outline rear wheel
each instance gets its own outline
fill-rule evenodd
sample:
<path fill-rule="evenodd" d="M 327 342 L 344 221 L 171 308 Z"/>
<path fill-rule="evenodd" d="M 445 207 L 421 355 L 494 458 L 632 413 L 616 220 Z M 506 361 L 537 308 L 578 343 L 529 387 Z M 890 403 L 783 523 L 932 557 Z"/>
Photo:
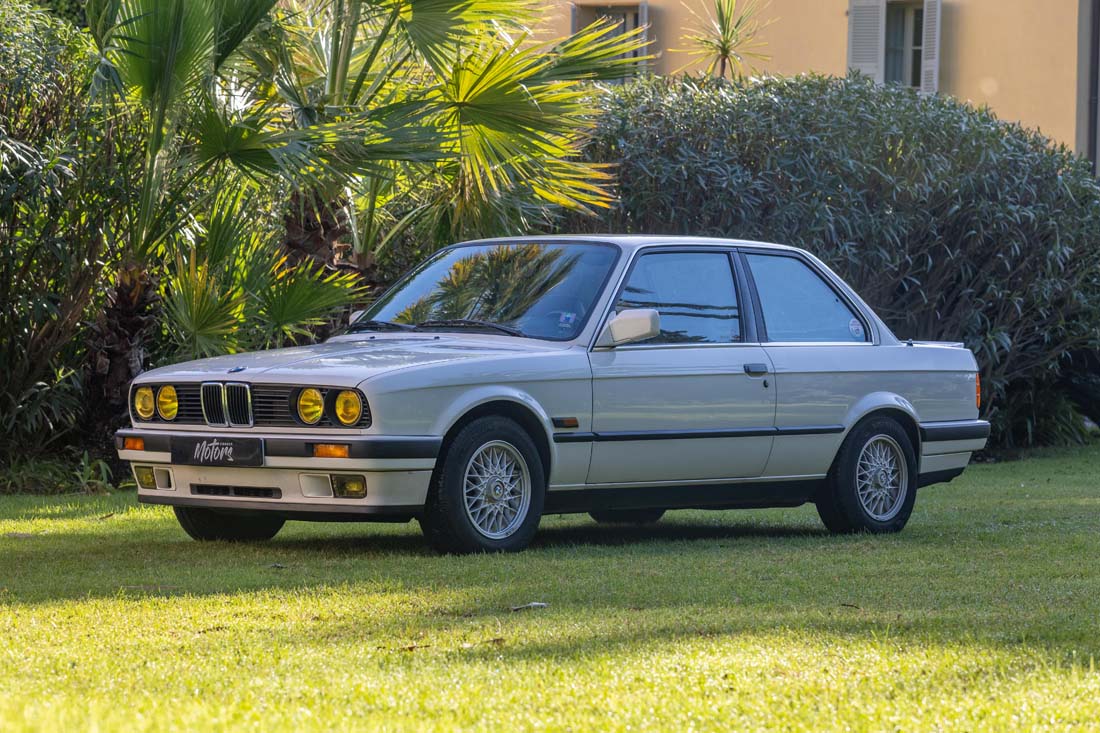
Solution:
<path fill-rule="evenodd" d="M 284 518 L 262 514 L 235 514 L 205 508 L 187 507 L 174 507 L 174 511 L 179 523 L 186 533 L 195 540 L 206 541 L 218 541 L 255 542 L 269 540 L 279 532 L 285 523 Z"/>
<path fill-rule="evenodd" d="M 630 524 L 641 525 L 655 523 L 661 519 L 665 513 L 665 509 L 608 509 L 589 512 L 589 516 L 598 523 L 605 524 Z"/>
<path fill-rule="evenodd" d="M 843 443 L 828 478 L 827 486 L 816 502 L 820 518 L 828 529 L 836 533 L 868 532 L 887 533 L 900 531 L 906 524 L 912 512 L 916 496 L 918 465 L 912 442 L 903 427 L 896 420 L 886 417 L 873 417 L 856 426 Z"/>
<path fill-rule="evenodd" d="M 541 517 L 545 494 L 545 476 L 536 446 L 529 435 L 515 421 L 499 416 L 489 416 L 474 420 L 460 431 L 448 447 L 441 466 L 437 471 L 420 524 L 427 539 L 439 551 L 449 553 L 519 551 L 527 546 L 535 534 Z"/>

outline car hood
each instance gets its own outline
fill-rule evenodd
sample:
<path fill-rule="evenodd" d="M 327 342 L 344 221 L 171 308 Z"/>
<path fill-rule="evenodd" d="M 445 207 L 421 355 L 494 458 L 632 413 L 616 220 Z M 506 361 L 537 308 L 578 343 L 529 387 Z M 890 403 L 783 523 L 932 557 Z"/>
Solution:
<path fill-rule="evenodd" d="M 139 382 L 163 381 L 169 379 L 182 381 L 229 380 L 260 383 L 295 384 L 311 383 L 334 386 L 353 386 L 380 373 L 429 364 L 496 358 L 561 350 L 566 345 L 505 336 L 457 335 L 356 334 L 336 337 L 322 344 L 244 353 L 197 360 L 156 369 L 141 375 Z"/>

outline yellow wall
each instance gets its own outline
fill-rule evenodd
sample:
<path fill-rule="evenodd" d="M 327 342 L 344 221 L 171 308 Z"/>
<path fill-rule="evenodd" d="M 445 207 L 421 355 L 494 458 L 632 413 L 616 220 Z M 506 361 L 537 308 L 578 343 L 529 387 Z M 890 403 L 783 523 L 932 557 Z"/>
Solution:
<path fill-rule="evenodd" d="M 1077 0 L 944 0 L 942 21 L 940 91 L 980 105 L 988 104 L 1002 119 L 1021 122 L 1071 146 L 1082 145 L 1078 99 L 1079 31 Z M 767 43 L 761 50 L 772 58 L 756 64 L 761 72 L 787 74 L 811 71 L 836 75 L 845 74 L 847 62 L 847 0 L 766 0 L 760 18 L 773 20 L 758 37 Z M 691 55 L 673 50 L 686 47 L 682 37 L 696 21 L 681 0 L 650 0 L 649 13 L 653 51 L 659 54 L 653 69 L 659 73 L 673 73 L 690 64 Z M 550 8 L 541 31 L 556 38 L 570 32 L 572 3 L 566 0 L 547 0 Z M 708 0 L 686 0 L 701 13 Z M 581 1 L 585 5 L 617 3 Z M 618 4 L 637 5 L 637 1 L 626 0 Z"/>

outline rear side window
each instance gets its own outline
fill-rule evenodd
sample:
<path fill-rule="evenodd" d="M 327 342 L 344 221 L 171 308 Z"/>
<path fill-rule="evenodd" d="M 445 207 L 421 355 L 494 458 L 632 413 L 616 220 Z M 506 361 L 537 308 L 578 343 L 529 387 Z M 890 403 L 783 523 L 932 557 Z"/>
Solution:
<path fill-rule="evenodd" d="M 831 287 L 803 261 L 794 257 L 750 254 L 747 257 L 760 299 L 768 340 L 778 342 L 865 342 L 868 338 L 862 321 Z"/>
<path fill-rule="evenodd" d="M 661 335 L 645 343 L 734 343 L 742 340 L 740 314 L 730 259 L 727 253 L 667 253 L 643 254 L 636 262 L 616 307 L 616 311 L 641 308 L 655 309 L 660 313 Z"/>

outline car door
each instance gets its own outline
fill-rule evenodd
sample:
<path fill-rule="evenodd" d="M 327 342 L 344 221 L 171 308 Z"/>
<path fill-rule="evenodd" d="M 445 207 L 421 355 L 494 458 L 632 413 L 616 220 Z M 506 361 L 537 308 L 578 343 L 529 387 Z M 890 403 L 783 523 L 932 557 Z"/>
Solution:
<path fill-rule="evenodd" d="M 693 482 L 760 476 L 772 446 L 775 394 L 768 380 L 770 368 L 765 350 L 755 342 L 752 319 L 746 317 L 731 250 L 715 248 L 700 251 L 677 249 L 641 250 L 633 260 L 610 315 L 629 308 L 655 308 L 661 316 L 661 333 L 653 340 L 610 348 L 595 348 L 589 353 L 593 375 L 593 447 L 588 484 L 640 484 L 658 482 Z"/>
<path fill-rule="evenodd" d="M 758 327 L 774 370 L 774 385 L 777 398 L 775 442 L 765 476 L 796 476 L 825 475 L 843 438 L 845 417 L 858 399 L 875 390 L 883 378 L 882 370 L 872 363 L 874 343 L 871 323 L 821 268 L 801 254 L 780 250 L 747 250 L 742 253 L 745 274 L 750 280 L 760 318 Z"/>

